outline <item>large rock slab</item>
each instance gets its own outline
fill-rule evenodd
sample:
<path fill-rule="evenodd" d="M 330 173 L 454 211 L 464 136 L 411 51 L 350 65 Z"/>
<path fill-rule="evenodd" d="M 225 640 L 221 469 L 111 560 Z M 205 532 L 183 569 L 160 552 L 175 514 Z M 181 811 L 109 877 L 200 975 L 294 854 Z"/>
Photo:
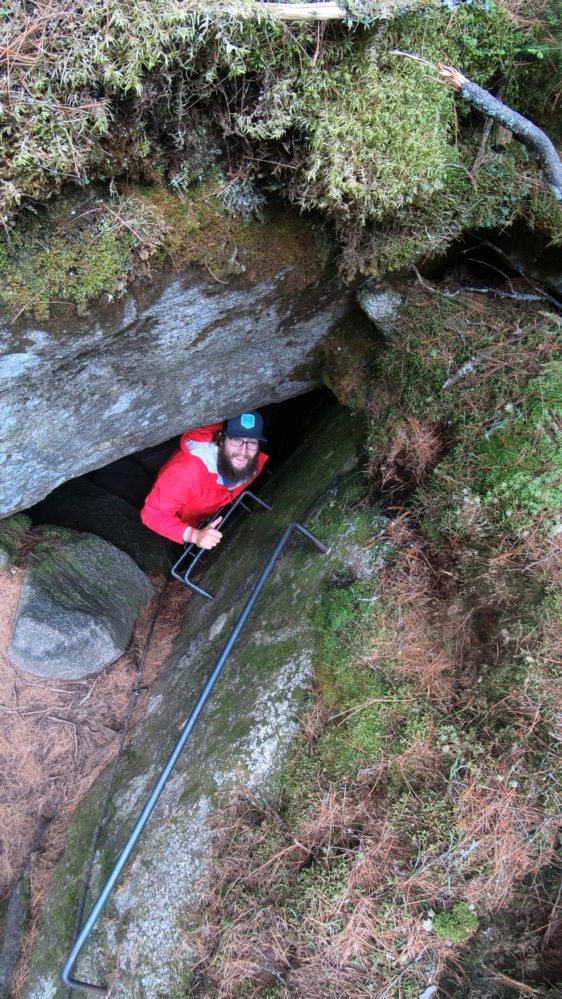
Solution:
<path fill-rule="evenodd" d="M 265 280 L 250 280 L 247 276 L 233 277 L 228 284 L 214 282 L 208 273 L 195 268 L 178 276 L 161 275 L 137 283 L 122 302 L 95 306 L 90 315 L 20 327 L 16 324 L 0 328 L 0 518 L 33 505 L 62 483 L 146 447 L 153 446 L 187 429 L 308 392 L 321 383 L 320 343 L 344 324 L 350 294 L 321 260 L 308 273 L 280 259 L 278 272 Z"/>
<path fill-rule="evenodd" d="M 129 556 L 94 535 L 66 532 L 35 548 L 32 566 L 28 570 L 23 586 L 8 654 L 14 665 L 35 675 L 70 680 L 97 672 L 123 654 L 130 639 L 135 620 L 142 607 L 151 599 L 155 591 L 150 581 Z"/>

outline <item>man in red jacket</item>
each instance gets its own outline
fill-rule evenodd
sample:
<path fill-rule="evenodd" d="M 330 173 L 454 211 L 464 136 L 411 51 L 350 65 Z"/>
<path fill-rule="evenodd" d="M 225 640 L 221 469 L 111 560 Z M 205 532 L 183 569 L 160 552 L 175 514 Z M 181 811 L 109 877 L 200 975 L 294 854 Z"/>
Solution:
<path fill-rule="evenodd" d="M 250 412 L 226 421 L 225 425 L 217 423 L 186 432 L 180 438 L 180 448 L 162 468 L 141 512 L 141 519 L 147 527 L 176 542 L 195 543 L 199 548 L 211 549 L 220 542 L 222 535 L 217 528 L 222 518 L 218 517 L 208 526 L 198 529 L 197 524 L 209 517 L 224 505 L 229 504 L 258 476 L 268 458 L 260 449 L 261 442 L 267 442 L 263 435 L 263 420 L 258 412 Z"/>

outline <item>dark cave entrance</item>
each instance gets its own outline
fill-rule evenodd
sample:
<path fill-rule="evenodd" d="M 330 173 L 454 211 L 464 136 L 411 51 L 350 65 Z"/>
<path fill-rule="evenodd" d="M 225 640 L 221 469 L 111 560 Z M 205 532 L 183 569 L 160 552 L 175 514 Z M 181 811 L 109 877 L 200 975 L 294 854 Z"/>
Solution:
<path fill-rule="evenodd" d="M 431 257 L 419 265 L 421 275 L 438 285 L 452 277 L 456 279 L 459 287 L 477 286 L 482 289 L 510 294 L 534 293 L 555 307 L 559 312 L 562 307 L 562 257 L 559 245 L 555 245 L 544 233 L 533 230 L 524 221 L 520 220 L 503 229 L 492 229 L 482 228 L 467 232 L 452 242 L 446 251 L 438 257 Z"/>
<path fill-rule="evenodd" d="M 179 446 L 178 435 L 156 445 L 131 454 L 62 484 L 41 501 L 25 511 L 35 529 L 49 525 L 98 535 L 132 556 L 144 571 L 167 571 L 181 551 L 181 547 L 154 533 L 142 524 L 139 513 L 160 469 Z M 262 476 L 267 476 L 276 470 L 300 444 L 306 432 L 322 414 L 337 403 L 332 393 L 325 386 L 278 403 L 260 407 L 264 420 L 264 435 L 269 440 L 265 448 L 270 458 Z M 259 493 L 261 476 L 253 488 Z"/>

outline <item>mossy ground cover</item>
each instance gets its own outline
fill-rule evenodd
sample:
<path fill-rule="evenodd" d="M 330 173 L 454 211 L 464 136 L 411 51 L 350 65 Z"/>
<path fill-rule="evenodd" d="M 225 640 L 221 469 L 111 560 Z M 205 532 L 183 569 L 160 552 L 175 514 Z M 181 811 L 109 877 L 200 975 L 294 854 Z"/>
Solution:
<path fill-rule="evenodd" d="M 393 510 L 383 533 L 387 563 L 362 576 L 344 569 L 346 547 L 369 507 L 368 494 L 344 488 L 318 515 L 320 531 L 333 530 L 341 557 L 314 612 L 316 639 L 316 705 L 306 714 L 278 795 L 266 801 L 242 788 L 218 815 L 213 874 L 206 894 L 205 929 L 189 938 L 199 957 L 184 995 L 296 997 L 418 996 L 431 985 L 459 997 L 473 985 L 508 999 L 519 988 L 538 988 L 554 997 L 562 969 L 551 943 L 559 928 L 556 904 L 561 862 L 562 772 L 558 749 L 562 714 L 560 546 L 544 507 L 520 504 L 515 518 L 499 489 L 489 498 L 494 474 L 520 491 L 520 473 L 526 466 L 530 483 L 547 461 L 554 476 L 562 473 L 556 449 L 558 398 L 552 379 L 559 374 L 559 318 L 518 303 L 461 302 L 411 288 L 401 321 L 378 365 L 378 377 L 363 402 L 370 417 L 370 471 L 375 486 L 391 498 L 402 488 L 401 510 Z M 488 431 L 501 418 L 506 420 L 493 462 L 487 460 Z M 481 355 L 475 369 L 446 389 L 445 384 L 475 354 Z M 361 534 L 361 547 L 382 543 L 371 522 L 371 535 Z M 428 450 L 428 427 L 439 446 Z"/>
<path fill-rule="evenodd" d="M 109 300 L 122 294 L 130 280 L 149 270 L 148 262 L 162 243 L 166 227 L 163 216 L 137 194 L 107 197 L 100 186 L 89 195 L 81 191 L 71 192 L 51 204 L 23 214 L 0 247 L 0 268 L 4 277 L 0 291 L 0 309 L 13 320 L 23 313 L 43 319 L 70 311 L 85 312 L 90 303 L 104 293 Z"/>
<path fill-rule="evenodd" d="M 501 88 L 504 100 L 549 129 L 556 129 L 556 118 L 548 112 L 560 87 L 560 62 L 552 33 L 559 4 L 475 0 L 462 4 L 353 2 L 344 20 L 324 23 L 279 21 L 266 7 L 241 0 L 171 6 L 161 0 L 147 0 L 127 6 L 117 0 L 105 3 L 50 0 L 39 9 L 17 0 L 1 14 L 6 36 L 0 47 L 3 62 L 0 199 L 9 251 L 11 226 L 18 209 L 52 197 L 69 183 L 145 183 L 176 194 L 179 200 L 214 176 L 226 209 L 247 216 L 273 197 L 322 214 L 341 240 L 340 269 L 345 276 L 400 268 L 446 247 L 461 231 L 480 225 L 504 225 L 521 216 L 555 240 L 561 239 L 560 211 L 533 157 L 517 142 L 483 141 L 483 127 L 423 65 L 396 55 L 396 50 L 412 52 L 432 63 L 454 64 L 483 87 Z M 106 215 L 101 226 L 88 226 L 84 238 L 94 239 L 90 278 L 73 280 L 80 240 L 68 232 L 56 300 L 74 300 L 79 307 L 103 291 L 114 294 L 159 240 L 142 236 L 133 216 L 122 226 Z M 30 297 L 46 298 L 30 273 Z M 13 234 L 13 252 L 18 255 L 18 236 Z M 37 272 L 41 272 L 41 251 L 37 248 Z"/>
<path fill-rule="evenodd" d="M 25 314 L 39 319 L 86 312 L 103 293 L 106 302 L 123 295 L 134 278 L 149 277 L 156 268 L 173 268 L 178 272 L 194 264 L 204 268 L 210 281 L 226 283 L 230 278 L 242 275 L 253 281 L 267 280 L 284 265 L 291 268 L 286 284 L 308 285 L 318 278 L 334 246 L 317 224 L 300 218 L 297 212 L 264 207 L 258 214 L 229 211 L 220 195 L 225 190 L 222 178 L 215 172 L 181 196 L 166 186 L 121 185 L 121 193 L 111 194 L 105 185 L 94 185 L 91 192 L 76 188 L 31 212 L 22 213 L 5 242 L 0 241 L 0 269 L 5 278 L 0 289 L 0 309 L 11 321 Z"/>
<path fill-rule="evenodd" d="M 17 514 L 5 519 L 1 522 L 0 533 L 0 566 L 3 570 L 15 562 L 17 555 L 19 546 L 31 526 L 31 520 L 25 515 L 21 514 Z"/>

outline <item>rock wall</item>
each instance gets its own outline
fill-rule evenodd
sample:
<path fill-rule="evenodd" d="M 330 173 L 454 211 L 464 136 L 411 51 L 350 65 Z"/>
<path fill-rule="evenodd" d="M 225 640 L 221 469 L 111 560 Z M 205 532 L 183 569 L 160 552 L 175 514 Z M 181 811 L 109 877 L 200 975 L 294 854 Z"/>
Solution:
<path fill-rule="evenodd" d="M 350 296 L 326 263 L 326 245 L 318 246 L 318 256 L 308 269 L 291 265 L 292 245 L 287 245 L 287 260 L 279 259 L 274 276 L 244 275 L 223 282 L 213 281 L 208 271 L 194 268 L 179 275 L 163 275 L 138 281 L 119 303 L 98 303 L 87 315 L 45 322 L 32 327 L 12 323 L 0 328 L 0 518 L 33 505 L 61 483 L 196 426 L 307 392 L 320 383 L 320 347 L 325 338 L 345 326 Z M 309 233 L 303 221 L 303 237 Z"/>

